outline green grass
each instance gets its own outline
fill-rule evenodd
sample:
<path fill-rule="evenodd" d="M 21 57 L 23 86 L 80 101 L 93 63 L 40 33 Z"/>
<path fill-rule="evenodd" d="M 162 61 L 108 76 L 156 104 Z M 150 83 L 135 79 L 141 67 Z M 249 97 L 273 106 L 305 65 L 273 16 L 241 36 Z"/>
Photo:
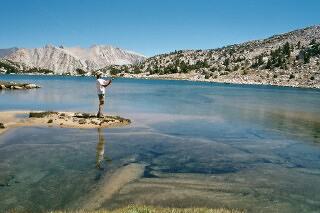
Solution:
<path fill-rule="evenodd" d="M 215 209 L 203 208 L 162 208 L 158 207 L 144 206 L 131 205 L 127 207 L 114 210 L 105 210 L 101 209 L 101 210 L 90 211 L 86 210 L 66 211 L 53 211 L 49 213 L 242 213 L 246 211 L 240 210 L 231 209 L 219 208 Z"/>

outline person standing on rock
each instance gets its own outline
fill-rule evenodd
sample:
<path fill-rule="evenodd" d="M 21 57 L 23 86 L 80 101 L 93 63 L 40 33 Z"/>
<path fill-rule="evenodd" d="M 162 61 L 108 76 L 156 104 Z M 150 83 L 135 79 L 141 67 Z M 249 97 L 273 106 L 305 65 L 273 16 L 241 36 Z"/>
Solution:
<path fill-rule="evenodd" d="M 102 79 L 102 72 L 98 71 L 96 74 L 96 79 L 97 77 L 96 84 L 97 90 L 99 102 L 99 106 L 97 116 L 98 118 L 103 117 L 102 111 L 103 113 L 103 108 L 105 100 L 105 88 L 109 86 L 111 83 L 112 82 L 110 78 L 110 80 L 106 80 Z"/>

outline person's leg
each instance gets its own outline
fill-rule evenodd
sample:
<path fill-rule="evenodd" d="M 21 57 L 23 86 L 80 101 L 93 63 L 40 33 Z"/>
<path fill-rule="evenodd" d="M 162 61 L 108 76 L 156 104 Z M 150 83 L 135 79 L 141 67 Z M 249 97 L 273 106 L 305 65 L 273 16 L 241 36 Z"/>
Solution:
<path fill-rule="evenodd" d="M 99 94 L 99 107 L 97 117 L 102 117 L 102 115 L 104 104 L 104 95 L 103 94 Z"/>

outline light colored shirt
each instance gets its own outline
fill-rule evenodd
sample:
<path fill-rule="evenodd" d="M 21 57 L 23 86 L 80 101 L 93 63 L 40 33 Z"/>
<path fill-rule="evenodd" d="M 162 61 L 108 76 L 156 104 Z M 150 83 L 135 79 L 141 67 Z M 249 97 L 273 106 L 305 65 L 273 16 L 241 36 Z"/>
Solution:
<path fill-rule="evenodd" d="M 102 85 L 105 85 L 109 82 L 103 79 L 97 79 L 96 82 L 97 93 L 100 94 L 105 94 L 105 87 Z"/>

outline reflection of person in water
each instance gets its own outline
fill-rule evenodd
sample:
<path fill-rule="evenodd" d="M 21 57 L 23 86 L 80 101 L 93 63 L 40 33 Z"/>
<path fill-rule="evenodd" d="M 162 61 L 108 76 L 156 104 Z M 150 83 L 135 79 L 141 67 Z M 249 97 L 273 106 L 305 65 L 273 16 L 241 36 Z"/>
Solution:
<path fill-rule="evenodd" d="M 104 155 L 105 139 L 101 128 L 98 128 L 98 143 L 96 149 L 96 168 L 101 169 L 103 169 L 103 160 L 105 159 Z"/>

